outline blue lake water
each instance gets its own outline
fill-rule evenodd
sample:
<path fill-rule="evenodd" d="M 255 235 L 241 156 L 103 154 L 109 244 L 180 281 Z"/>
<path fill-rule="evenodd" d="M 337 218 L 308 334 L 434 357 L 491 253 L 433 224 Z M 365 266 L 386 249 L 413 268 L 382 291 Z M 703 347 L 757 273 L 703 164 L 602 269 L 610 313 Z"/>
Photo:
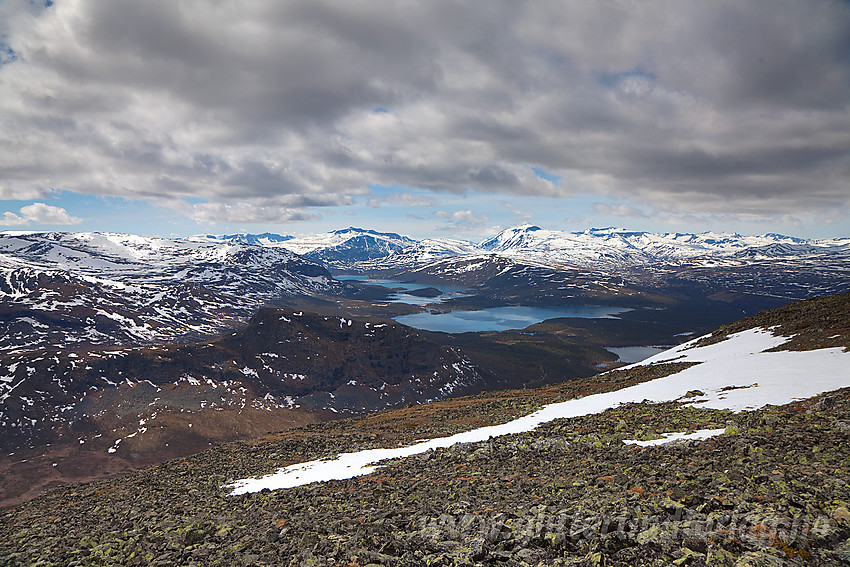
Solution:
<path fill-rule="evenodd" d="M 524 328 L 528 326 L 548 319 L 564 317 L 587 318 L 612 318 L 617 314 L 629 311 L 627 308 L 596 306 L 547 307 L 507 306 L 471 311 L 462 311 L 458 310 L 446 313 L 422 313 L 399 316 L 395 320 L 406 325 L 423 330 L 453 333 L 491 331 L 499 331 Z"/>

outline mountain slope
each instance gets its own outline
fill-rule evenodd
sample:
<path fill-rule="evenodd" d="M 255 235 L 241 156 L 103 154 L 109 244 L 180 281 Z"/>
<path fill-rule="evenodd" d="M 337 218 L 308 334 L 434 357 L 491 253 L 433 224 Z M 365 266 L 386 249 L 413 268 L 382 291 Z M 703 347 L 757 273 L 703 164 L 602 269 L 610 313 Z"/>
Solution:
<path fill-rule="evenodd" d="M 0 353 L 49 348 L 77 348 L 95 345 L 127 345 L 196 340 L 218 334 L 244 323 L 258 307 L 302 295 L 342 293 L 346 286 L 334 280 L 324 268 L 283 249 L 256 246 L 235 242 L 202 242 L 101 233 L 0 233 L 0 334 Z"/>
<path fill-rule="evenodd" d="M 850 376 L 846 371 L 850 362 L 850 338 L 850 319 L 847 315 L 850 295 L 823 299 L 761 315 L 718 330 L 710 336 L 694 339 L 632 365 L 616 370 L 619 375 L 633 370 L 673 363 L 681 365 L 667 375 L 610 392 L 596 394 L 547 406 L 535 413 L 499 426 L 486 427 L 445 438 L 440 438 L 406 447 L 386 450 L 385 454 L 377 455 L 372 451 L 345 454 L 333 461 L 317 461 L 284 469 L 260 479 L 245 479 L 236 483 L 234 493 L 300 486 L 315 481 L 349 478 L 374 471 L 373 463 L 379 460 L 407 456 L 457 444 L 483 441 L 492 437 L 531 431 L 541 424 L 557 419 L 571 418 L 596 413 L 628 403 L 658 403 L 679 401 L 690 406 L 739 411 L 757 409 L 766 405 L 780 405 L 850 385 Z M 817 321 L 818 336 L 835 346 L 813 345 L 811 320 Z M 755 324 L 759 319 L 779 322 L 768 330 Z M 731 327 L 744 327 L 739 332 L 731 333 Z M 790 350 L 789 337 L 793 339 L 796 349 Z M 801 316 L 810 323 L 800 323 Z"/>
<path fill-rule="evenodd" d="M 624 404 L 604 411 L 551 421 L 528 432 L 446 447 L 386 463 L 375 474 L 282 490 L 231 496 L 228 484 L 238 478 L 270 472 L 281 466 L 363 449 L 378 449 L 510 421 L 545 405 L 637 386 L 650 387 L 701 367 L 699 363 L 675 361 L 640 365 L 545 389 L 489 394 L 319 425 L 211 450 L 120 479 L 62 488 L 0 515 L 0 555 L 16 563 L 156 563 L 247 564 L 518 565 L 841 565 L 850 557 L 850 463 L 846 449 L 850 439 L 850 387 L 806 400 L 739 413 L 704 406 L 704 392 L 690 391 L 674 402 Z M 810 300 L 797 309 L 763 314 L 761 320 L 799 331 L 841 343 L 839 347 L 817 350 L 773 354 L 850 357 L 850 295 Z M 683 347 L 660 358 L 682 355 L 710 360 L 705 354 L 740 345 L 741 332 L 752 334 L 759 320 L 717 333 L 703 346 Z M 670 432 L 714 432 L 713 438 L 658 445 Z M 733 388 L 711 394 L 716 397 L 760 393 L 759 388 Z M 737 347 L 739 372 L 747 367 L 747 349 Z M 763 332 L 761 348 L 784 341 Z M 833 316 L 824 325 L 812 312 Z M 836 374 L 835 382 L 847 381 L 846 374 Z"/>
<path fill-rule="evenodd" d="M 14 460 L 39 455 L 61 454 L 64 461 L 123 461 L 134 468 L 181 454 L 188 454 L 214 444 L 285 427 L 329 419 L 340 414 L 360 414 L 480 391 L 491 377 L 477 368 L 458 350 L 438 345 L 400 324 L 375 323 L 275 309 L 261 309 L 244 329 L 213 341 L 189 345 L 119 348 L 73 352 L 58 350 L 44 351 L 40 357 L 8 355 L 0 372 L 0 453 L 21 455 Z M 15 494 L 10 480 L 22 466 L 5 470 L 7 480 L 0 494 L 5 499 Z M 32 473 L 31 464 L 22 469 Z"/>

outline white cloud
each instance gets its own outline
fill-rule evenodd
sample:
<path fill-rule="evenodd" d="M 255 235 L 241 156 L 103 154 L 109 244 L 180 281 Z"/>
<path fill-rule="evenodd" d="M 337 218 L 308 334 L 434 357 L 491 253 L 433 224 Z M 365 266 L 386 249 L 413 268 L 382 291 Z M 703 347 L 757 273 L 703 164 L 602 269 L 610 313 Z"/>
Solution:
<path fill-rule="evenodd" d="M 4 212 L 3 214 L 4 216 L 2 224 L 6 226 L 22 226 L 28 224 L 27 220 L 11 212 Z"/>
<path fill-rule="evenodd" d="M 48 205 L 44 203 L 35 203 L 22 207 L 19 211 L 20 215 L 12 212 L 4 212 L 0 225 L 11 226 L 28 226 L 32 224 L 39 225 L 72 225 L 81 223 L 83 219 L 69 215 L 64 208 Z"/>
<path fill-rule="evenodd" d="M 478 231 L 483 225 L 489 221 L 489 217 L 484 214 L 478 214 L 474 213 L 470 210 L 460 210 L 456 211 L 437 211 L 433 214 L 437 218 L 446 220 L 446 223 L 436 229 L 440 231 L 456 233 L 468 233 Z"/>
<path fill-rule="evenodd" d="M 199 224 L 238 223 L 284 223 L 308 220 L 317 220 L 319 216 L 306 213 L 302 210 L 276 206 L 260 206 L 247 202 L 233 204 L 217 203 L 196 203 L 191 205 L 180 203 L 171 203 L 171 207 L 181 212 Z"/>
<path fill-rule="evenodd" d="M 437 199 L 423 195 L 410 193 L 396 193 L 388 195 L 385 199 L 386 202 L 395 205 L 400 205 L 410 207 L 433 206 L 437 204 Z"/>
<path fill-rule="evenodd" d="M 429 196 L 411 193 L 394 193 L 381 197 L 375 197 L 368 200 L 368 207 L 377 208 L 383 203 L 387 203 L 393 205 L 408 207 L 433 206 L 437 204 L 437 200 Z"/>
<path fill-rule="evenodd" d="M 760 226 L 794 228 L 802 226 L 805 222 L 799 217 L 791 214 L 775 215 L 754 214 L 745 212 L 737 213 L 717 213 L 707 212 L 700 214 L 694 214 L 652 210 L 648 211 L 636 207 L 627 203 L 598 203 L 594 205 L 594 210 L 601 215 L 651 221 L 657 225 L 665 225 L 675 227 L 689 227 L 695 230 L 712 226 L 739 227 L 756 227 Z M 815 219 L 809 218 L 806 222 L 813 223 Z"/>
<path fill-rule="evenodd" d="M 625 217 L 647 218 L 650 216 L 643 211 L 631 205 L 623 203 L 608 204 L 600 203 L 595 205 L 595 208 L 597 212 L 607 215 Z"/>

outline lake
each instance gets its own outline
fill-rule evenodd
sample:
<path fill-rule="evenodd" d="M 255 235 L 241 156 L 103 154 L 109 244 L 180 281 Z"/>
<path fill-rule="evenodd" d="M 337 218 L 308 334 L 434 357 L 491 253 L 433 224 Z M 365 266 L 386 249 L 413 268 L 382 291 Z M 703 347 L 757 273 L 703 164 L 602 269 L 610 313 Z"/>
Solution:
<path fill-rule="evenodd" d="M 619 357 L 619 361 L 623 363 L 632 363 L 639 362 L 654 355 L 669 349 L 669 347 L 637 346 L 630 346 L 628 347 L 603 347 L 608 351 L 613 353 Z"/>
<path fill-rule="evenodd" d="M 565 317 L 582 318 L 612 318 L 616 315 L 630 310 L 625 308 L 602 306 L 540 307 L 518 306 L 507 306 L 471 311 L 456 310 L 446 313 L 420 313 L 396 317 L 395 320 L 403 324 L 423 330 L 453 333 L 491 331 L 501 331 L 515 329 L 522 329 L 528 326 L 548 319 Z"/>
<path fill-rule="evenodd" d="M 445 313 L 433 313 L 427 312 L 401 316 L 394 318 L 400 323 L 423 330 L 451 333 L 494 331 L 521 329 L 548 319 L 563 317 L 586 318 L 610 318 L 631 309 L 605 306 L 536 307 L 520 306 L 507 306 L 470 311 L 458 310 Z M 444 293 L 436 297 L 419 297 L 404 292 L 431 287 L 426 284 L 412 283 L 386 279 L 372 278 L 361 275 L 338 275 L 335 279 L 384 287 L 395 291 L 388 301 L 419 306 L 443 302 L 449 299 L 467 296 L 470 289 L 461 287 L 440 285 L 432 286 Z"/>

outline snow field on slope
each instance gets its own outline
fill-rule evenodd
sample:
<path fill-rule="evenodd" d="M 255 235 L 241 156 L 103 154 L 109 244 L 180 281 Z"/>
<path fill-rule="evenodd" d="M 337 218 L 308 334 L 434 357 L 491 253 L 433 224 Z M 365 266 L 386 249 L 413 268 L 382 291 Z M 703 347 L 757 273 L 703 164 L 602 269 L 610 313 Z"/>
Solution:
<path fill-rule="evenodd" d="M 570 418 L 599 413 L 626 403 L 647 401 L 656 403 L 677 400 L 696 389 L 706 394 L 693 399 L 692 406 L 738 411 L 755 409 L 768 405 L 781 405 L 850 385 L 850 354 L 838 348 L 799 352 L 762 352 L 785 343 L 787 338 L 773 336 L 769 331 L 757 328 L 732 335 L 725 341 L 704 347 L 695 347 L 696 339 L 629 367 L 667 361 L 701 363 L 674 374 L 611 392 L 596 394 L 548 405 L 533 413 L 504 424 L 484 427 L 448 437 L 438 438 L 400 448 L 367 450 L 342 454 L 331 460 L 318 460 L 290 465 L 264 477 L 241 479 L 229 485 L 233 495 L 301 486 L 315 482 L 346 479 L 371 473 L 377 469 L 380 460 L 405 457 L 460 443 L 477 442 L 494 437 L 531 431 L 539 425 L 560 418 Z"/>

